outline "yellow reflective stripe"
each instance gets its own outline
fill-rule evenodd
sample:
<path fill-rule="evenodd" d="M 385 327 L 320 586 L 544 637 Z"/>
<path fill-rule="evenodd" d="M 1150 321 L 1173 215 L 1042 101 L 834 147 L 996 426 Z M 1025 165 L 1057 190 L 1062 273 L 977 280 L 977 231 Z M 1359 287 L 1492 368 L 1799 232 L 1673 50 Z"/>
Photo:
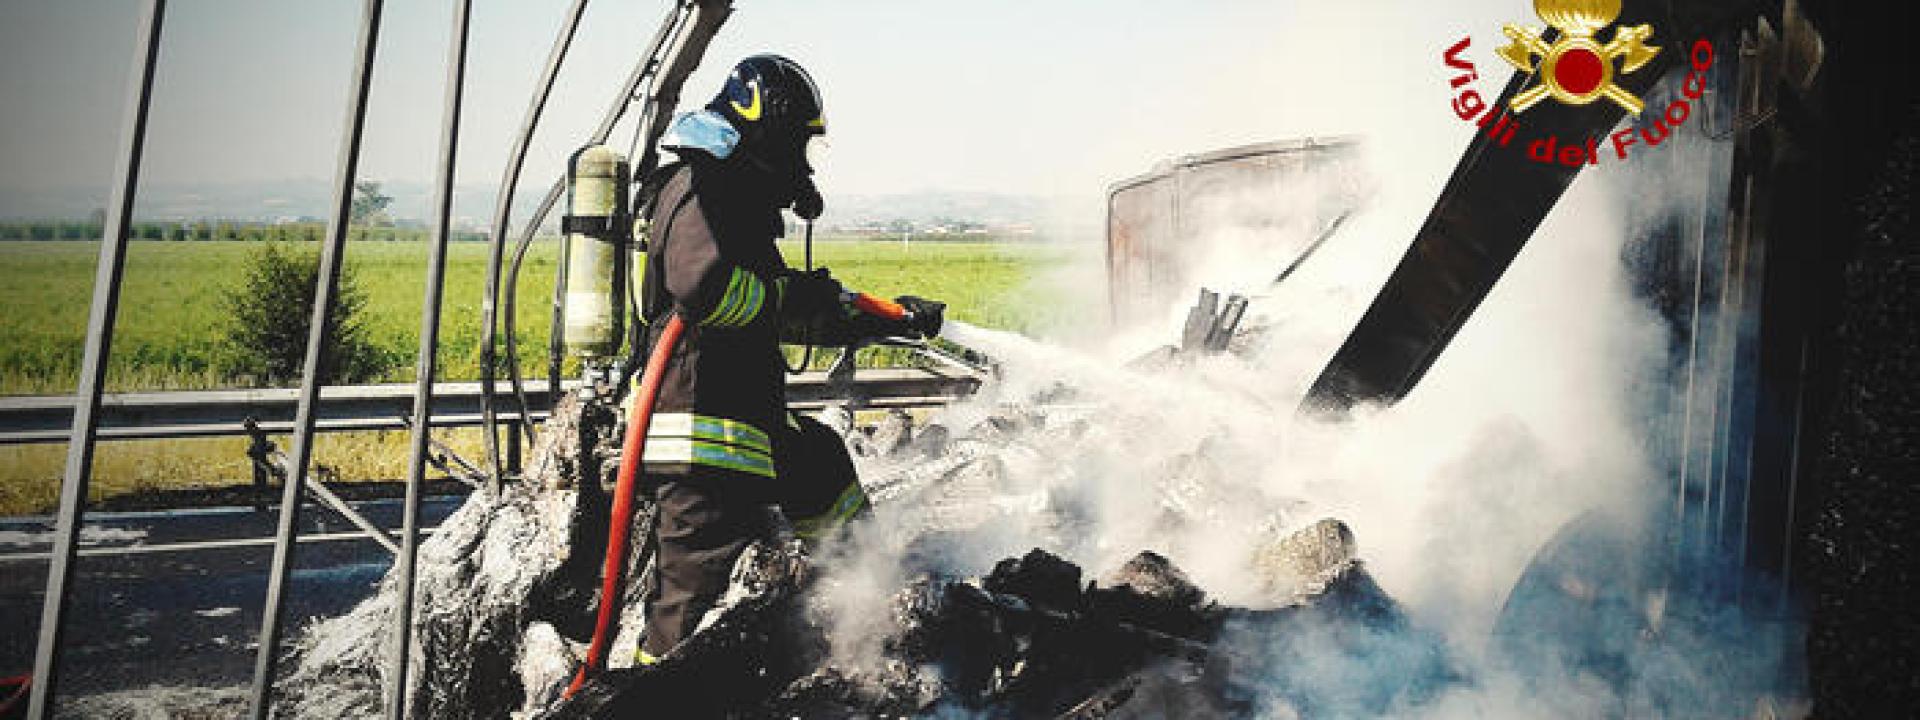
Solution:
<path fill-rule="evenodd" d="M 736 295 L 735 290 L 740 282 L 737 269 L 730 277 L 728 286 L 715 306 L 708 316 L 701 321 L 701 325 L 718 325 L 722 318 L 731 313 L 733 309 L 732 304 L 735 300 Z"/>
<path fill-rule="evenodd" d="M 736 100 L 729 100 L 731 106 L 742 119 L 748 122 L 756 122 L 762 115 L 762 104 L 760 87 L 757 79 L 746 83 L 752 92 L 750 103 L 744 107 Z"/>
<path fill-rule="evenodd" d="M 643 649 L 637 648 L 635 654 L 635 660 L 638 665 L 643 666 L 650 666 L 660 662 L 659 658 L 654 656 Z"/>
<path fill-rule="evenodd" d="M 649 441 L 668 439 L 698 439 L 732 444 L 771 455 L 771 442 L 767 433 L 753 424 L 721 417 L 691 413 L 679 412 L 675 413 L 661 413 L 654 416 L 648 431 Z"/>
<path fill-rule="evenodd" d="M 697 440 L 692 441 L 692 464 L 723 468 L 770 478 L 775 477 L 775 469 L 772 459 L 764 453 L 728 445 Z"/>
<path fill-rule="evenodd" d="M 746 309 L 748 300 L 751 294 L 751 285 L 758 283 L 757 279 L 744 271 L 735 268 L 728 292 L 732 296 L 729 302 L 731 308 L 726 315 L 720 319 L 720 323 L 729 326 L 735 326 L 744 324 L 741 316 Z"/>
<path fill-rule="evenodd" d="M 687 438 L 651 438 L 645 443 L 644 462 L 648 465 L 701 465 L 726 469 L 772 478 L 776 476 L 774 464 L 769 454 L 757 450 L 710 441 Z"/>
<path fill-rule="evenodd" d="M 734 269 L 729 278 L 729 282 L 719 301 L 707 317 L 700 323 L 704 325 L 724 325 L 727 318 L 736 312 L 741 295 L 739 288 L 742 283 L 741 270 Z"/>
<path fill-rule="evenodd" d="M 744 289 L 746 295 L 741 302 L 738 314 L 731 322 L 737 326 L 747 324 L 758 315 L 764 302 L 766 289 L 764 284 L 756 277 L 744 271 L 735 270 L 745 278 Z"/>
<path fill-rule="evenodd" d="M 764 302 L 766 291 L 765 284 L 750 272 L 736 268 L 732 272 L 728 285 L 719 303 L 701 324 L 716 327 L 737 327 L 745 325 L 757 316 Z"/>
<path fill-rule="evenodd" d="M 737 445 L 767 453 L 771 453 L 771 444 L 767 434 L 753 426 L 746 423 L 720 418 L 705 416 L 696 416 L 692 418 L 691 434 L 693 438 L 723 442 Z"/>
<path fill-rule="evenodd" d="M 853 481 L 844 490 L 829 509 L 819 514 L 793 521 L 792 525 L 797 536 L 809 540 L 817 539 L 825 533 L 844 524 L 869 503 L 864 490 L 858 481 Z"/>
<path fill-rule="evenodd" d="M 735 420 L 692 413 L 678 412 L 655 415 L 650 425 L 644 449 L 644 461 L 649 465 L 702 465 L 727 469 L 772 478 L 775 474 L 770 441 L 764 431 L 748 423 Z"/>

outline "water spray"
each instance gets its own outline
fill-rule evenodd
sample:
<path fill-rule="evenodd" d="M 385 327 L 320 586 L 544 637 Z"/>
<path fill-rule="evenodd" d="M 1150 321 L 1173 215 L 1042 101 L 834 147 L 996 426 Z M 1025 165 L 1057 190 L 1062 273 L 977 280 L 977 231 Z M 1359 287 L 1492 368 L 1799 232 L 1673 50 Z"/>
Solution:
<path fill-rule="evenodd" d="M 1040 347 L 1039 343 L 1018 334 L 985 328 L 950 319 L 944 321 L 936 336 L 954 344 L 994 358 L 999 358 L 1008 355 L 1031 355 L 1031 350 L 1024 352 L 1007 352 L 1017 346 L 1032 348 Z"/>

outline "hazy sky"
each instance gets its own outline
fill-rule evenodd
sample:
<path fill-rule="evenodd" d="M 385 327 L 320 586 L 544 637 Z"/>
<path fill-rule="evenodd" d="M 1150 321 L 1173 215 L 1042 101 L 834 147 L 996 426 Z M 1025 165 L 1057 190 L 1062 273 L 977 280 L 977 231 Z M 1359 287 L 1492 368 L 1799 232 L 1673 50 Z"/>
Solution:
<path fill-rule="evenodd" d="M 1441 10 L 1417 1 L 1357 0 L 1334 4 L 1263 0 L 977 0 L 941 2 L 906 0 L 742 0 L 687 88 L 684 106 L 705 102 L 732 61 L 753 51 L 777 51 L 803 62 L 823 84 L 834 146 L 820 180 L 831 194 L 963 190 L 1088 197 L 1170 155 L 1299 135 L 1378 130 L 1382 122 L 1354 98 L 1432 109 L 1414 125 L 1450 128 L 1442 49 L 1468 32 L 1490 43 L 1501 21 L 1535 21 L 1522 0 L 1488 0 Z M 235 183 L 331 177 L 360 3 L 347 0 L 177 0 L 169 4 L 144 177 L 151 183 Z M 125 0 L 4 0 L 0 13 L 0 192 L 107 186 L 128 75 L 137 4 Z M 451 3 L 446 0 L 390 0 L 386 5 L 361 176 L 422 183 L 432 177 Z M 459 181 L 495 183 L 543 58 L 566 9 L 566 0 L 477 0 Z M 594 1 L 561 78 L 528 168 L 530 186 L 543 186 L 594 123 L 670 4 L 662 0 Z M 1456 153 L 1464 130 L 1433 138 Z"/>

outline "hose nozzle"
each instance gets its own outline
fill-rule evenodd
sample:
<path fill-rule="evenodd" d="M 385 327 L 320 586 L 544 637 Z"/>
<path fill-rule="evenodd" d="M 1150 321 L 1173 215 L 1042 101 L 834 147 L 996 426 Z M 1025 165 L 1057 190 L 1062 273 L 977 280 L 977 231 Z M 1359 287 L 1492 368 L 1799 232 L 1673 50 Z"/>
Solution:
<path fill-rule="evenodd" d="M 911 313 L 903 306 L 893 301 L 866 293 L 843 290 L 843 300 L 854 307 L 870 315 L 886 319 L 900 321 L 911 319 Z"/>

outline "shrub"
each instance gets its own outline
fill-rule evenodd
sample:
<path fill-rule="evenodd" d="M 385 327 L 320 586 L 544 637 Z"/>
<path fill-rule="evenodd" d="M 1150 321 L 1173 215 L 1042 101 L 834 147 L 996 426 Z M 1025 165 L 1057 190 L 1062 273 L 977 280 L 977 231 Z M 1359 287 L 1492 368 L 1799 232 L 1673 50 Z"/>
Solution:
<path fill-rule="evenodd" d="M 240 281 L 224 290 L 222 304 L 227 313 L 221 364 L 224 375 L 262 386 L 288 385 L 300 377 L 304 361 L 319 270 L 318 250 L 280 243 L 264 243 L 250 255 Z M 380 376 L 397 362 L 391 353 L 371 340 L 362 319 L 368 298 L 358 286 L 352 265 L 342 267 L 329 321 L 327 351 L 321 358 L 320 378 L 330 384 L 361 382 Z"/>

